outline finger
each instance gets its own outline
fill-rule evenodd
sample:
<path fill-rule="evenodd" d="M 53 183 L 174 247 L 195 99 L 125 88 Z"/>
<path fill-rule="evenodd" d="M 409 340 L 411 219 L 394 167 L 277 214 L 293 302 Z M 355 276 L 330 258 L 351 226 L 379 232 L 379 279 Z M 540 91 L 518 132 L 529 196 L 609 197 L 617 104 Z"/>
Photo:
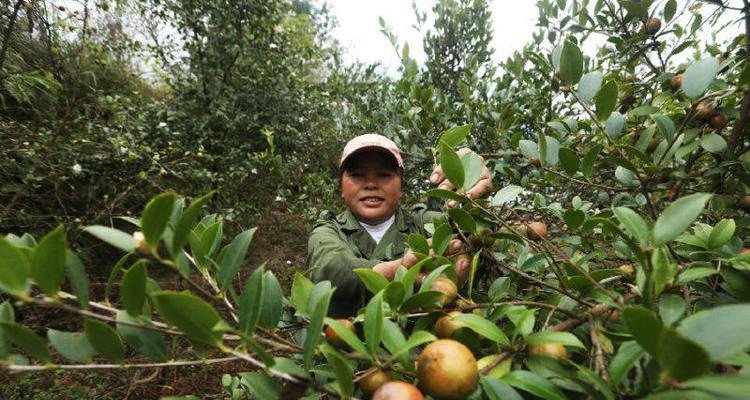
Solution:
<path fill-rule="evenodd" d="M 463 243 L 458 239 L 453 239 L 449 244 L 447 251 L 447 256 L 451 256 L 460 252 L 463 248 Z"/>
<path fill-rule="evenodd" d="M 489 193 L 492 189 L 492 182 L 490 178 L 486 178 L 480 180 L 470 189 L 466 192 L 466 196 L 473 200 L 481 197 Z"/>
<path fill-rule="evenodd" d="M 458 201 L 454 200 L 448 200 L 446 203 L 446 207 L 449 208 L 457 208 L 460 204 Z"/>
<path fill-rule="evenodd" d="M 414 253 L 410 250 L 402 257 L 402 264 L 406 269 L 410 268 L 415 265 L 418 261 L 418 259 Z"/>
<path fill-rule="evenodd" d="M 431 183 L 436 185 L 440 183 L 444 180 L 445 180 L 445 175 L 440 165 L 436 165 L 430 177 L 430 181 Z"/>
<path fill-rule="evenodd" d="M 454 267 L 459 284 L 463 284 L 466 280 L 470 271 L 470 265 L 471 259 L 468 255 L 464 254 L 457 257 L 454 263 Z"/>
<path fill-rule="evenodd" d="M 455 190 L 455 186 L 447 179 L 444 180 L 439 183 L 438 187 L 439 189 L 450 190 L 448 191 L 453 191 Z"/>

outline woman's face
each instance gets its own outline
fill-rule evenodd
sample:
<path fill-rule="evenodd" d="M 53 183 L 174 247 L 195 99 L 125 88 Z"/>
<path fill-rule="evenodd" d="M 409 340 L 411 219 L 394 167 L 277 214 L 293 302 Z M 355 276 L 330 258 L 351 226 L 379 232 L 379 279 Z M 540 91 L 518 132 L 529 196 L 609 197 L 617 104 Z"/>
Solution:
<path fill-rule="evenodd" d="M 395 214 L 400 204 L 401 192 L 401 176 L 391 157 L 383 152 L 372 150 L 356 154 L 342 174 L 341 187 L 342 197 L 346 205 L 359 221 L 372 225 L 383 223 Z"/>

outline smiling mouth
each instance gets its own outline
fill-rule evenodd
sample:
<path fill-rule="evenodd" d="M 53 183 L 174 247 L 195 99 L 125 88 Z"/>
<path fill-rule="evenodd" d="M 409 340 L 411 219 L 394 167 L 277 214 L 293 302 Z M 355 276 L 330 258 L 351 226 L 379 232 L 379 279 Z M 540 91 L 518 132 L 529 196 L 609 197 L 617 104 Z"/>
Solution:
<path fill-rule="evenodd" d="M 385 198 L 374 196 L 367 196 L 369 197 L 364 197 L 359 200 L 367 205 L 377 205 L 383 202 Z"/>

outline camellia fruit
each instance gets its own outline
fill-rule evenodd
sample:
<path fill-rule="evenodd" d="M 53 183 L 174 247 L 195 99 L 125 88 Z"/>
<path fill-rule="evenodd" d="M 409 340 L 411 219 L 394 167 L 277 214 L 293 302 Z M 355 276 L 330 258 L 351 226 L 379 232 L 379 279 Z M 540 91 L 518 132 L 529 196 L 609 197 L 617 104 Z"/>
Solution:
<path fill-rule="evenodd" d="M 424 397 L 417 387 L 409 383 L 401 381 L 390 381 L 381 385 L 375 392 L 372 397 L 372 400 L 424 400 Z"/>
<path fill-rule="evenodd" d="M 332 345 L 341 348 L 343 348 L 347 346 L 346 342 L 341 338 L 331 326 L 327 326 L 325 330 L 325 337 L 327 342 Z M 337 319 L 336 321 L 340 323 L 353 332 L 355 332 L 355 328 L 353 323 L 347 319 Z"/>
<path fill-rule="evenodd" d="M 650 18 L 644 25 L 645 32 L 646 31 L 649 35 L 653 35 L 657 33 L 661 28 L 662 23 L 660 19 L 653 17 L 655 18 Z"/>
<path fill-rule="evenodd" d="M 449 278 L 445 276 L 440 276 L 433 281 L 429 289 L 443 293 L 439 300 L 445 305 L 452 303 L 455 299 L 457 295 L 458 289 L 456 284 Z"/>
<path fill-rule="evenodd" d="M 529 344 L 527 347 L 527 354 L 532 355 L 538 355 L 545 356 L 553 358 L 567 358 L 567 352 L 564 346 L 558 343 L 547 343 L 543 344 Z"/>
<path fill-rule="evenodd" d="M 151 255 L 151 249 L 145 239 L 144 235 L 141 231 L 137 231 L 132 234 L 134 240 L 136 243 L 136 253 L 144 257 L 147 257 Z"/>
<path fill-rule="evenodd" d="M 739 199 L 738 204 L 740 207 L 746 210 L 750 210 L 750 195 L 747 195 L 743 196 Z"/>
<path fill-rule="evenodd" d="M 417 362 L 417 374 L 421 386 L 427 394 L 439 400 L 454 400 L 465 399 L 476 389 L 479 379 L 477 362 L 474 356 L 468 348 L 459 342 L 451 339 L 443 339 L 432 342 L 422 350 Z"/>
<path fill-rule="evenodd" d="M 440 338 L 450 338 L 455 330 L 467 326 L 463 323 L 458 321 L 453 320 L 453 317 L 463 314 L 459 311 L 453 311 L 444 316 L 439 318 L 436 323 L 435 328 L 435 334 Z"/>
<path fill-rule="evenodd" d="M 390 380 L 390 376 L 386 372 L 381 369 L 376 367 L 373 367 L 364 372 L 364 373 L 359 380 L 359 385 L 363 392 L 369 395 L 373 393 L 384 384 Z"/>
<path fill-rule="evenodd" d="M 529 159 L 529 164 L 537 167 L 541 166 L 541 161 L 539 158 L 535 157 Z"/>
<path fill-rule="evenodd" d="M 709 122 L 710 126 L 716 129 L 720 129 L 724 128 L 727 124 L 728 120 L 726 115 L 722 113 L 718 113 L 710 118 Z"/>
<path fill-rule="evenodd" d="M 705 101 L 701 101 L 695 108 L 695 113 L 697 117 L 703 120 L 707 120 L 715 113 L 715 109 L 712 105 Z"/>
<path fill-rule="evenodd" d="M 683 75 L 681 74 L 677 74 L 671 79 L 670 86 L 673 91 L 675 91 L 679 90 L 682 84 L 683 80 Z"/>
<path fill-rule="evenodd" d="M 542 222 L 531 222 L 526 227 L 526 232 L 527 236 L 533 239 L 537 240 L 546 239 L 547 233 L 547 226 Z"/>

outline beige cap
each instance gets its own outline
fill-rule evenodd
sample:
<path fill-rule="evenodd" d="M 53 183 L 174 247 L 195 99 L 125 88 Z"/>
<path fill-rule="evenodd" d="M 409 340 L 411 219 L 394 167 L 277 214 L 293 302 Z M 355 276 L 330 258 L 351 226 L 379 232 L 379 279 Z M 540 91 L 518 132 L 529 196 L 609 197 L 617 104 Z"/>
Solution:
<path fill-rule="evenodd" d="M 364 134 L 351 139 L 345 146 L 340 159 L 339 167 L 341 168 L 346 160 L 353 154 L 364 149 L 383 149 L 393 156 L 398 166 L 402 169 L 404 168 L 403 160 L 399 149 L 393 141 L 384 136 L 377 134 Z"/>

